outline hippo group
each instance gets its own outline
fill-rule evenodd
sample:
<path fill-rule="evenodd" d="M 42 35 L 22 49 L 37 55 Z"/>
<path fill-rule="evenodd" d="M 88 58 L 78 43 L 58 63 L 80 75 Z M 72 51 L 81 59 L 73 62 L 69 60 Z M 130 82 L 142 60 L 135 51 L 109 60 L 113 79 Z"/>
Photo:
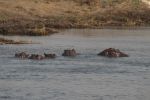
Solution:
<path fill-rule="evenodd" d="M 30 55 L 24 52 L 20 52 L 22 53 L 16 53 L 15 56 L 16 58 L 27 59 L 39 60 L 48 59 L 52 59 L 56 58 L 56 54 L 48 54 L 44 53 L 44 55 L 34 54 L 32 54 Z"/>
<path fill-rule="evenodd" d="M 16 58 L 27 59 L 39 60 L 48 59 L 52 59 L 56 58 L 56 54 L 50 53 L 49 54 L 45 53 L 43 54 L 45 55 L 33 54 L 30 55 L 24 52 L 20 52 L 22 53 L 16 53 L 15 56 Z M 106 49 L 96 55 L 101 56 L 108 57 L 112 58 L 123 57 L 128 57 L 130 56 L 122 52 L 118 49 L 113 48 L 110 48 Z M 67 57 L 76 57 L 78 54 L 75 49 L 66 49 L 68 50 L 64 50 L 64 53 L 63 51 L 62 56 Z"/>

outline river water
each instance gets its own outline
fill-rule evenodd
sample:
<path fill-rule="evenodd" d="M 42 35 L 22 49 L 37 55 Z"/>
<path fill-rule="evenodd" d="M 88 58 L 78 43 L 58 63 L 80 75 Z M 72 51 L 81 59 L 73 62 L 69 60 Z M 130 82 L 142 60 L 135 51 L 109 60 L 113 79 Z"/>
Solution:
<path fill-rule="evenodd" d="M 94 29 L 77 29 L 63 30 L 62 32 L 48 36 L 39 37 L 15 36 L 10 36 L 6 37 L 16 40 L 26 40 L 35 42 L 40 44 L 9 45 L 0 45 L 0 100 L 150 100 L 150 31 L 149 27 L 144 29 L 102 29 L 98 30 Z M 58 58 L 51 60 L 43 60 L 39 61 L 33 60 L 22 60 L 14 58 L 14 54 L 21 51 L 25 51 L 29 53 L 36 53 L 43 54 L 44 52 L 49 53 L 56 53 Z M 114 58 L 98 57 L 97 53 L 109 47 L 117 48 L 126 53 L 130 55 L 130 57 L 124 58 Z M 80 55 L 74 58 L 61 57 L 64 49 L 68 49 L 75 48 Z"/>

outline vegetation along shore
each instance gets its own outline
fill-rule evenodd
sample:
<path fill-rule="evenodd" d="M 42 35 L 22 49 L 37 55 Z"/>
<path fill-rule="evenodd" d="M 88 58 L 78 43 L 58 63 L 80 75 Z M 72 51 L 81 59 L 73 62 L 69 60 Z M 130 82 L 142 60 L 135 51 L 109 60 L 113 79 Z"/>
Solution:
<path fill-rule="evenodd" d="M 0 34 L 5 35 L 31 35 L 35 36 L 48 35 L 58 32 L 58 29 L 75 28 L 101 28 L 117 26 L 126 27 L 126 26 L 130 27 L 137 26 L 149 26 L 150 24 L 150 8 L 148 4 L 142 0 L 1 0 L 0 3 Z"/>

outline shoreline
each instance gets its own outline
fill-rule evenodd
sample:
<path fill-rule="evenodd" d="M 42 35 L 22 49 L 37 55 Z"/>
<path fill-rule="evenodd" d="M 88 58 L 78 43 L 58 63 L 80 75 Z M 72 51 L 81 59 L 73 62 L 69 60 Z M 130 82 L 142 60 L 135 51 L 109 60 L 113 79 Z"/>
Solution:
<path fill-rule="evenodd" d="M 57 28 L 59 29 L 54 28 L 50 28 L 51 30 L 52 31 L 47 31 L 46 34 L 44 33 L 45 34 L 37 32 L 33 33 L 32 31 L 32 34 L 28 34 L 31 32 L 27 33 L 23 33 L 24 31 L 23 29 L 22 33 L 20 29 L 19 30 L 20 31 L 18 34 L 18 30 L 15 30 L 14 29 L 13 34 L 10 32 L 6 33 L 6 34 L 2 32 L 1 33 L 1 29 L 2 29 L 4 28 L 0 28 L 0 35 L 3 36 L 47 36 L 59 33 L 60 32 L 63 30 L 76 29 L 94 29 L 92 30 L 96 29 L 95 30 L 107 29 L 111 29 L 114 30 L 112 29 L 123 30 L 121 29 L 126 30 L 139 30 L 150 29 L 150 26 L 105 26 L 101 27 L 84 27 L 80 28 L 82 27 L 78 28 L 74 27 L 76 28 L 73 27 L 69 28 Z M 6 28 L 4 29 L 9 30 L 9 27 L 8 29 Z M 23 42 L 22 44 L 24 44 Z"/>
<path fill-rule="evenodd" d="M 69 0 L 47 1 L 43 0 L 36 2 L 32 0 L 20 1 L 22 0 L 14 0 L 18 2 L 16 4 L 12 1 L 7 2 L 9 1 L 2 0 L 0 6 L 0 34 L 3 35 L 20 35 L 37 36 L 41 36 L 50 35 L 59 32 L 59 29 L 73 29 L 71 28 L 83 29 L 87 28 L 92 29 L 115 28 L 113 27 L 126 28 L 130 28 L 150 26 L 150 8 L 144 3 L 140 2 L 136 4 L 136 3 L 126 1 L 126 0 L 109 3 L 105 3 L 101 2 L 97 3 L 96 1 L 100 1 L 98 0 L 93 0 L 88 3 L 90 4 L 79 2 L 76 0 Z M 99 4 L 101 5 L 96 5 Z M 9 8 L 7 7 L 10 6 Z M 72 8 L 74 9 L 69 9 Z"/>

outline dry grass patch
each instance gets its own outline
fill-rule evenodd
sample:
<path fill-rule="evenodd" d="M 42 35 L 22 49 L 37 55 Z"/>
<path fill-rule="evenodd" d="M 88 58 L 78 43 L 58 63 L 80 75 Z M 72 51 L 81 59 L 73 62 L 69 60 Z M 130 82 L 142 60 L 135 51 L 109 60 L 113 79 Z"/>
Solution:
<path fill-rule="evenodd" d="M 0 3 L 0 33 L 3 34 L 17 34 L 15 33 L 22 35 L 22 34 L 31 35 L 47 35 L 48 31 L 50 31 L 49 27 L 50 28 L 100 28 L 104 26 L 133 26 L 150 25 L 150 9 L 146 5 L 141 2 L 137 0 L 84 0 L 1 0 Z M 40 28 L 42 27 L 36 27 L 41 25 L 41 23 L 44 27 Z"/>

